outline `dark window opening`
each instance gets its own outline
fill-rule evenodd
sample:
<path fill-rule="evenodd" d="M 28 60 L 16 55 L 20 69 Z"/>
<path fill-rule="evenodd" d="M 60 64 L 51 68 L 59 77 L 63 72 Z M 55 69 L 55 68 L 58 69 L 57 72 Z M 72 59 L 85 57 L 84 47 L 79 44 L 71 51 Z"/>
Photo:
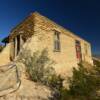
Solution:
<path fill-rule="evenodd" d="M 17 55 L 19 53 L 20 49 L 20 35 L 18 35 L 17 38 Z"/>
<path fill-rule="evenodd" d="M 54 37 L 54 51 L 60 51 L 61 50 L 60 41 L 60 32 L 56 31 L 55 30 Z"/>

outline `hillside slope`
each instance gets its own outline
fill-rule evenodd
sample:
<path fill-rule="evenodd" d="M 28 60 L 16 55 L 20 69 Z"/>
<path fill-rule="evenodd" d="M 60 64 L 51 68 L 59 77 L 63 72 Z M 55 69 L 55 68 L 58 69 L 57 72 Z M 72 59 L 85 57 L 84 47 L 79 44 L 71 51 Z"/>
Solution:
<path fill-rule="evenodd" d="M 24 65 L 19 63 L 18 65 L 16 62 L 17 68 L 17 69 L 16 71 L 16 67 L 12 66 L 13 64 L 5 66 L 1 66 L 0 69 L 0 83 L 1 81 L 0 86 L 0 100 L 48 100 L 49 97 L 51 97 L 51 92 L 52 92 L 49 87 L 47 87 L 41 84 L 37 83 L 34 82 L 29 80 L 30 79 L 27 79 L 25 72 L 25 67 Z M 19 85 L 16 83 L 19 83 L 18 81 L 20 81 L 20 83 Z M 12 67 L 9 67 L 10 66 Z"/>

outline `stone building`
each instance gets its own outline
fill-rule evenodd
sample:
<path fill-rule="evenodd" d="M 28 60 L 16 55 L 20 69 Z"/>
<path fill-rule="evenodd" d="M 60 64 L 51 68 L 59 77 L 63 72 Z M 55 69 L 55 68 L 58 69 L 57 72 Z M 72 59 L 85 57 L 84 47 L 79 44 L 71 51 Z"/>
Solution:
<path fill-rule="evenodd" d="M 86 41 L 78 36 L 74 34 L 70 31 L 57 24 L 49 19 L 36 12 L 34 12 L 13 29 L 12 30 L 8 37 L 7 37 L 2 41 L 6 44 L 9 44 L 9 58 L 10 60 L 14 60 L 17 56 L 22 47 L 28 49 L 29 49 L 33 52 L 37 50 L 42 50 L 45 48 L 47 48 L 48 52 L 50 58 L 56 62 L 56 63 L 54 66 L 55 69 L 58 74 L 66 75 L 70 75 L 72 71 L 73 67 L 77 67 L 78 63 L 81 62 L 86 62 L 90 64 L 93 64 L 92 59 L 91 51 L 91 47 L 90 43 Z"/>

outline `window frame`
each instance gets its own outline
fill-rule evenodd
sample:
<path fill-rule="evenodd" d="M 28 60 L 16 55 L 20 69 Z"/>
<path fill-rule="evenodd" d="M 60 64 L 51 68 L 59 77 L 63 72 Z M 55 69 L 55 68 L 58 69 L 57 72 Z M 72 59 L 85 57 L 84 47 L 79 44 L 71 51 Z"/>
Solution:
<path fill-rule="evenodd" d="M 62 33 L 58 32 L 60 31 L 54 30 L 54 44 L 53 49 L 54 47 L 54 52 L 60 52 L 61 50 L 60 35 Z"/>

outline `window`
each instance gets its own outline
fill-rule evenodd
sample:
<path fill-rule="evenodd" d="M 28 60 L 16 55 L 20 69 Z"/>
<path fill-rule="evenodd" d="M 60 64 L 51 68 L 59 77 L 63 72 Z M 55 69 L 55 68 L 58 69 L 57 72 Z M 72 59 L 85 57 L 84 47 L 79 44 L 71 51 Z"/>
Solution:
<path fill-rule="evenodd" d="M 60 51 L 61 47 L 60 49 L 60 32 L 56 31 L 55 30 L 54 37 L 54 51 Z"/>
<path fill-rule="evenodd" d="M 76 40 L 75 44 L 76 42 L 75 47 L 76 45 L 76 55 L 78 60 L 81 61 L 82 60 L 81 47 L 80 41 Z"/>

